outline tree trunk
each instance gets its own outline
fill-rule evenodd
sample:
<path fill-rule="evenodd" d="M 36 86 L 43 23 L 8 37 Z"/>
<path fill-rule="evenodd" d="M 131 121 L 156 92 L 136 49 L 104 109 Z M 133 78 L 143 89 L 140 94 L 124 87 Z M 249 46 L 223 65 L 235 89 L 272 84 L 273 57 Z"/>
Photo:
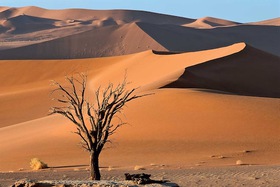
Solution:
<path fill-rule="evenodd" d="M 99 167 L 99 154 L 95 152 L 91 151 L 90 154 L 90 175 L 92 180 L 100 180 L 101 178 Z"/>

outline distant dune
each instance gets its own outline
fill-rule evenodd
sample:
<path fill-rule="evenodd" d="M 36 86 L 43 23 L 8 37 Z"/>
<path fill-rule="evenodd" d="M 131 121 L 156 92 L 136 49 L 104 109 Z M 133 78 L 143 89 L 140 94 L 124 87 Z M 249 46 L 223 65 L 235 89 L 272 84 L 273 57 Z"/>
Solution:
<path fill-rule="evenodd" d="M 40 30 L 43 30 L 55 28 L 54 24 L 56 20 L 42 18 L 25 15 L 20 15 L 15 17 L 9 18 L 1 24 L 7 29 L 8 29 L 7 32 L 15 34 L 20 34 L 24 33 L 33 32 Z"/>
<path fill-rule="evenodd" d="M 81 33 L 45 42 L 14 49 L 0 51 L 0 58 L 5 59 L 61 59 L 82 58 L 97 57 L 112 56 L 128 54 L 147 50 L 151 49 L 160 50 L 167 50 L 158 43 L 141 29 L 134 23 L 126 24 L 121 26 L 115 25 L 104 27 L 98 29 L 94 29 Z"/>
<path fill-rule="evenodd" d="M 239 42 L 245 42 L 254 47 L 279 56 L 280 46 L 279 27 L 274 25 L 278 19 L 261 22 L 253 24 L 241 24 L 236 22 L 210 17 L 201 18 L 196 20 L 192 19 L 154 13 L 141 11 L 121 10 L 87 10 L 81 9 L 49 10 L 36 7 L 23 7 L 21 8 L 3 8 L 0 12 L 0 28 L 2 44 L 0 47 L 0 59 L 61 59 L 103 57 L 131 54 L 151 49 L 158 50 L 187 52 L 220 47 Z"/>
<path fill-rule="evenodd" d="M 261 25 L 267 25 L 276 26 L 280 26 L 280 18 L 276 18 L 272 19 L 266 20 L 263 21 L 250 23 L 250 24 Z"/>
<path fill-rule="evenodd" d="M 202 17 L 204 18 L 200 18 L 193 22 L 188 24 L 182 25 L 187 27 L 202 28 L 209 28 L 225 26 L 232 26 L 240 24 L 241 23 L 234 22 L 227 20 L 220 19 L 211 17 Z"/>

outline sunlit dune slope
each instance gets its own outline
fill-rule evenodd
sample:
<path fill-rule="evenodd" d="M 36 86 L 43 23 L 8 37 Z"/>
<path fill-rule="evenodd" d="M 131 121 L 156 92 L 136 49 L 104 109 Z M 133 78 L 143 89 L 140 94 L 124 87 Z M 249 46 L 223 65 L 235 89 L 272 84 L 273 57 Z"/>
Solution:
<path fill-rule="evenodd" d="M 131 169 L 137 164 L 148 168 L 151 163 L 168 165 L 168 167 L 190 167 L 202 162 L 207 166 L 234 165 L 237 159 L 249 164 L 280 164 L 279 155 L 280 151 L 279 140 L 279 99 L 259 98 L 229 95 L 210 93 L 186 89 L 163 89 L 153 91 L 154 95 L 137 100 L 129 104 L 123 112 L 126 116 L 121 118 L 130 124 L 122 127 L 111 139 L 114 144 L 107 144 L 110 148 L 104 150 L 100 157 L 101 167 L 111 166 Z M 38 157 L 53 167 L 67 168 L 67 166 L 88 165 L 88 154 L 78 146 L 79 138 L 71 132 L 75 130 L 73 125 L 61 117 L 53 116 L 46 118 L 42 118 L 0 129 L 1 140 L 0 149 L 1 155 L 0 159 L 1 165 L 0 170 L 4 171 L 15 170 L 22 168 L 28 169 L 29 160 L 34 157 Z M 251 152 L 245 154 L 244 149 Z M 218 159 L 221 155 L 225 159 Z"/>
<path fill-rule="evenodd" d="M 51 96 L 49 95 L 51 87 L 50 80 L 61 80 L 66 75 L 70 75 L 79 72 L 87 72 L 91 78 L 90 81 L 93 89 L 104 83 L 105 85 L 109 81 L 120 81 L 124 75 L 125 71 L 127 71 L 129 81 L 133 82 L 130 86 L 141 87 L 141 90 L 146 90 L 158 88 L 176 80 L 184 71 L 185 67 L 238 52 L 245 46 L 242 44 L 236 44 L 231 46 L 218 49 L 172 55 L 156 55 L 152 51 L 148 51 L 132 55 L 105 58 L 72 60 L 42 60 L 0 61 L 0 75 L 1 85 L 0 92 L 1 106 L 0 119 L 2 127 L 44 116 L 48 113 L 48 109 L 52 104 L 50 102 Z M 23 97 L 26 102 L 22 101 Z M 13 115 L 17 116 L 16 119 Z"/>
<path fill-rule="evenodd" d="M 184 26 L 188 27 L 201 28 L 209 28 L 225 26 L 233 26 L 239 24 L 241 23 L 239 23 L 227 20 L 215 18 L 213 17 L 205 17 L 198 19 L 191 23 L 183 25 Z"/>
<path fill-rule="evenodd" d="M 272 19 L 256 22 L 251 23 L 249 24 L 262 25 L 267 25 L 276 26 L 280 26 L 280 18 L 279 17 L 277 18 Z"/>
<path fill-rule="evenodd" d="M 54 10 L 44 9 L 39 7 L 31 6 L 16 8 L 3 8 L 0 13 L 0 19 L 2 14 L 7 18 L 9 18 L 25 14 L 27 15 L 44 18 L 62 20 L 79 20 L 88 21 L 101 20 L 105 18 L 111 18 L 117 22 L 119 21 L 124 23 L 128 23 L 138 21 L 148 22 L 152 23 L 167 24 L 169 23 L 174 24 L 184 24 L 194 21 L 191 19 L 175 16 L 161 14 L 144 11 L 130 10 L 101 10 L 79 9 L 72 9 Z"/>
<path fill-rule="evenodd" d="M 230 92 L 236 94 L 259 96 L 272 97 L 280 98 L 280 87 L 276 85 L 280 85 L 280 58 L 256 49 L 247 45 L 243 50 L 237 53 L 224 57 L 190 67 L 186 68 L 184 74 L 176 81 L 165 87 L 180 88 L 200 88 L 224 91 L 225 92 Z"/>

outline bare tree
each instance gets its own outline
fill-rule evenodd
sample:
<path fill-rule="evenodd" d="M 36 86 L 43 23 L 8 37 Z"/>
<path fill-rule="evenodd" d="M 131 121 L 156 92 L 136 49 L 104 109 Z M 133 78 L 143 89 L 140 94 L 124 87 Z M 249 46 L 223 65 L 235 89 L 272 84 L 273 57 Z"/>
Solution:
<path fill-rule="evenodd" d="M 109 141 L 109 137 L 116 132 L 119 127 L 125 124 L 121 121 L 116 124 L 112 123 L 113 118 L 117 117 L 117 114 L 121 112 L 126 103 L 135 99 L 146 95 L 138 95 L 134 94 L 136 89 L 126 90 L 127 83 L 126 78 L 119 84 L 115 86 L 111 83 L 103 90 L 99 87 L 95 93 L 94 102 L 87 101 L 85 97 L 87 82 L 87 76 L 83 74 L 80 74 L 76 77 L 66 77 L 66 80 L 69 85 L 69 87 L 63 85 L 53 80 L 53 85 L 57 88 L 52 91 L 52 94 L 56 93 L 56 97 L 54 98 L 60 105 L 51 108 L 51 114 L 58 114 L 62 115 L 71 121 L 77 127 L 75 132 L 81 139 L 82 147 L 88 151 L 90 155 L 90 174 L 92 180 L 100 180 L 101 177 L 99 167 L 99 156 L 105 144 Z"/>

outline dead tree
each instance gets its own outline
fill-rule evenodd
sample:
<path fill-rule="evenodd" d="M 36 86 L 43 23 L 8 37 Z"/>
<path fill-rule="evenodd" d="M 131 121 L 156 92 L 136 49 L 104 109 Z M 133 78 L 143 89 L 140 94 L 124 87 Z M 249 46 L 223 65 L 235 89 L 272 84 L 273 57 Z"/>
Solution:
<path fill-rule="evenodd" d="M 109 137 L 117 131 L 119 127 L 125 124 L 120 121 L 119 123 L 113 124 L 112 121 L 128 102 L 146 95 L 136 95 L 135 92 L 136 89 L 126 90 L 127 83 L 126 78 L 119 84 L 115 86 L 111 83 L 103 90 L 99 87 L 95 93 L 94 101 L 92 102 L 87 101 L 85 97 L 87 84 L 87 76 L 83 74 L 80 74 L 76 77 L 65 77 L 69 87 L 63 85 L 54 81 L 53 85 L 57 88 L 53 90 L 52 94 L 56 94 L 55 99 L 59 105 L 51 108 L 51 114 L 59 114 L 70 120 L 76 127 L 76 133 L 81 139 L 82 147 L 88 151 L 90 155 L 90 174 L 92 180 L 100 180 L 101 177 L 99 167 L 99 156 L 105 144 L 109 141 Z"/>

